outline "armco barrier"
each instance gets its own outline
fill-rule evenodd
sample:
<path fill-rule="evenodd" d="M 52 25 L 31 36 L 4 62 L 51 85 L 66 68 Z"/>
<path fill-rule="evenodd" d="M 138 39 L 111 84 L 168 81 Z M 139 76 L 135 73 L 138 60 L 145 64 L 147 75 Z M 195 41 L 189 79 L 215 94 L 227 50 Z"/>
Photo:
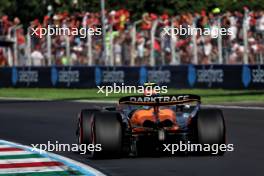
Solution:
<path fill-rule="evenodd" d="M 128 85 L 141 85 L 145 82 L 149 81 L 158 83 L 160 85 L 166 85 L 170 88 L 214 88 L 237 89 L 264 89 L 264 65 L 182 65 L 180 66 L 168 66 L 150 67 L 146 66 L 138 67 L 102 67 L 100 66 L 88 67 L 83 66 L 77 67 L 12 67 L 0 68 L 0 87 L 44 87 L 73 88 L 95 88 L 96 86 L 109 85 L 114 83 Z"/>

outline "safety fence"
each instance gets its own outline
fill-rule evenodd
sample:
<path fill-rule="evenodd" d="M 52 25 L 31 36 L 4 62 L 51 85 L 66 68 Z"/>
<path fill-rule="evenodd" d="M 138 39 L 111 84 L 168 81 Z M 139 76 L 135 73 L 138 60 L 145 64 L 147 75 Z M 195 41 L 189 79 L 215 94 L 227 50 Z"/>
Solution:
<path fill-rule="evenodd" d="M 8 38 L 14 42 L 11 50 L 7 52 L 9 65 L 12 66 L 32 66 L 36 65 L 47 66 L 55 65 L 72 66 L 86 65 L 91 66 L 97 64 L 111 66 L 130 65 L 128 66 L 148 65 L 152 66 L 163 65 L 196 64 L 263 64 L 264 60 L 264 30 L 258 27 L 258 20 L 255 25 L 251 24 L 250 12 L 245 9 L 243 17 L 236 19 L 226 13 L 222 15 L 218 15 L 208 21 L 208 27 L 211 31 L 211 35 L 199 35 L 195 33 L 192 35 L 173 35 L 173 30 L 169 33 L 164 33 L 164 28 L 174 28 L 179 27 L 177 16 L 168 19 L 167 25 L 158 18 L 151 22 L 151 26 L 147 29 L 141 29 L 144 21 L 140 20 L 130 24 L 125 31 L 114 31 L 112 25 L 108 24 L 104 40 L 102 35 L 98 36 L 87 35 L 84 39 L 79 36 L 65 35 L 64 36 L 46 35 L 41 38 L 37 36 L 32 35 L 32 29 L 28 28 L 26 32 L 26 44 L 20 45 L 16 34 L 22 27 L 17 25 L 11 29 L 8 34 Z M 203 20 L 207 17 L 202 18 L 193 16 L 191 21 L 185 24 L 185 29 L 204 28 Z M 38 58 L 33 60 L 32 52 L 35 50 L 41 51 L 43 59 L 43 63 L 35 62 Z M 221 28 L 229 29 L 233 34 L 228 36 L 222 35 L 214 36 Z M 86 24 L 86 28 L 93 27 L 93 24 Z"/>
<path fill-rule="evenodd" d="M 168 66 L 150 67 L 146 66 L 136 67 L 107 67 L 99 66 L 91 67 L 87 66 L 73 67 L 69 66 L 63 67 L 59 66 L 45 67 L 8 67 L 0 68 L 0 87 L 27 87 L 74 88 L 95 88 L 98 86 L 118 84 L 116 85 L 141 85 L 147 81 L 154 82 L 160 85 L 166 85 L 170 88 L 213 88 L 236 89 L 264 89 L 264 65 L 181 65 L 179 66 Z"/>

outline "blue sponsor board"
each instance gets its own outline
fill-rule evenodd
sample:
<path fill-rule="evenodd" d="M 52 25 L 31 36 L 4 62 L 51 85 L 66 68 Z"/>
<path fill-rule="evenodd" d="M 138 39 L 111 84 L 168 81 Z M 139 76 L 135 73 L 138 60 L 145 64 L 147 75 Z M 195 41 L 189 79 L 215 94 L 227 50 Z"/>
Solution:
<path fill-rule="evenodd" d="M 241 82 L 243 83 L 243 87 L 246 88 L 259 89 L 263 89 L 264 87 L 264 65 L 255 65 L 253 66 L 245 65 L 242 67 Z"/>
<path fill-rule="evenodd" d="M 89 67 L 85 66 L 71 67 L 61 67 L 57 66 L 45 67 L 6 67 L 0 68 L 0 87 L 40 87 L 75 88 L 95 88 L 98 86 L 118 84 L 129 85 L 141 85 L 147 82 L 154 82 L 160 85 L 166 85 L 170 88 L 213 88 L 236 89 L 264 89 L 264 65 L 181 65 L 179 66 L 160 66 L 152 67 L 148 66 L 134 67 L 128 67 L 124 66 L 118 67 L 109 67 L 101 66 Z"/>
<path fill-rule="evenodd" d="M 96 66 L 98 67 L 94 67 L 94 79 L 90 79 L 90 81 L 93 81 L 96 86 L 109 85 L 113 85 L 114 83 L 118 85 L 136 85 L 138 84 L 139 76 L 139 67 L 108 67 L 100 66 L 102 67 Z"/>
<path fill-rule="evenodd" d="M 8 68 L 0 69 L 0 72 L 4 73 L 4 74 L 0 76 L 1 80 L 2 78 L 1 83 L 2 87 L 47 87 L 45 86 L 49 87 L 52 85 L 46 85 L 49 83 L 49 79 L 44 75 L 46 75 L 48 70 L 46 68 L 40 67 L 11 67 L 13 68 Z"/>
<path fill-rule="evenodd" d="M 84 88 L 95 87 L 95 83 L 93 82 L 94 78 L 94 67 L 70 67 L 72 66 L 64 67 L 59 67 L 53 66 L 48 68 L 49 70 L 49 75 L 47 75 L 50 79 L 50 85 L 51 83 L 52 87 L 67 88 Z"/>

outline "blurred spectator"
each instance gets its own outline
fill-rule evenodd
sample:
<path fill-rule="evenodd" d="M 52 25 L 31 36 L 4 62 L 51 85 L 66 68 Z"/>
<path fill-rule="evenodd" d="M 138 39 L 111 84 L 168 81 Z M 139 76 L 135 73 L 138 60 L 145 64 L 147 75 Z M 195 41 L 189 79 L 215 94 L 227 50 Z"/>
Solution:
<path fill-rule="evenodd" d="M 218 24 L 218 19 L 221 18 L 220 22 L 221 28 L 228 29 L 231 31 L 230 35 L 222 36 L 222 55 L 224 64 L 236 64 L 243 63 L 243 55 L 245 51 L 243 33 L 243 19 L 247 27 L 249 63 L 252 64 L 263 63 L 264 55 L 264 11 L 247 11 L 248 16 L 238 11 L 219 13 L 220 9 L 210 12 L 204 10 L 200 12 L 190 13 L 186 12 L 175 16 L 170 16 L 166 13 L 159 14 L 144 12 L 141 18 L 136 23 L 129 18 L 134 15 L 126 9 L 116 9 L 118 10 L 105 11 L 106 19 L 107 55 L 107 59 L 114 58 L 114 65 L 130 65 L 131 59 L 135 59 L 135 65 L 149 65 L 151 53 L 151 47 L 153 47 L 155 61 L 157 65 L 164 64 L 172 64 L 174 61 L 172 57 L 175 53 L 175 59 L 182 64 L 187 64 L 194 63 L 195 54 L 197 54 L 198 60 L 198 64 L 209 64 L 218 63 L 219 45 L 217 36 Z M 110 64 L 102 58 L 103 54 L 102 35 L 92 35 L 89 40 L 88 36 L 74 35 L 64 36 L 56 35 L 50 36 L 51 44 L 49 47 L 48 43 L 47 36 L 39 37 L 40 28 L 49 26 L 68 28 L 71 30 L 74 28 L 94 28 L 101 27 L 101 17 L 99 12 L 55 12 L 47 14 L 42 20 L 35 19 L 31 22 L 29 27 L 37 30 L 37 35 L 30 36 L 31 38 L 30 42 L 32 51 L 31 56 L 34 56 L 33 62 L 37 65 L 45 65 L 45 58 L 50 59 L 52 64 L 63 65 L 87 65 L 89 55 L 92 54 L 92 64 Z M 0 33 L 5 36 L 11 36 L 12 39 L 16 38 L 18 46 L 18 64 L 23 65 L 27 64 L 26 59 L 27 41 L 26 36 L 28 26 L 24 26 L 12 32 L 11 28 L 21 25 L 20 19 L 16 17 L 12 20 L 7 15 L 3 15 L 0 19 Z M 211 35 L 196 35 L 195 37 L 187 34 L 171 37 L 167 34 L 163 36 L 161 34 L 164 29 L 169 27 L 186 29 L 195 27 L 204 31 L 206 27 L 211 31 Z M 151 40 L 151 31 L 155 20 L 158 20 L 158 24 L 154 34 L 154 40 Z M 48 48 L 51 49 L 51 58 L 47 57 Z M 136 25 L 136 31 L 132 30 Z M 87 48 L 91 47 L 91 53 Z M 198 53 L 194 53 L 196 47 Z"/>
<path fill-rule="evenodd" d="M 31 52 L 32 65 L 35 66 L 44 66 L 44 57 L 42 53 L 40 52 L 39 47 L 38 45 L 32 53 Z"/>
<path fill-rule="evenodd" d="M 1 67 L 6 66 L 8 66 L 7 58 L 4 56 L 3 51 L 4 50 L 0 49 L 0 65 Z"/>

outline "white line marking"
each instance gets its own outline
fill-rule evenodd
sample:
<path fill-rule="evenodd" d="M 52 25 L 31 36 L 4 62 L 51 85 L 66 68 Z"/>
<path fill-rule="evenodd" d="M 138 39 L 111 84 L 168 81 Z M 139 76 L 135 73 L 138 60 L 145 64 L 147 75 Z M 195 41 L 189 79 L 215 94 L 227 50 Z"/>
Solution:
<path fill-rule="evenodd" d="M 107 104 L 117 104 L 118 102 L 119 101 L 109 100 L 69 100 L 69 102 L 85 103 L 92 103 Z"/>
<path fill-rule="evenodd" d="M 27 151 L 2 151 L 1 153 L 0 151 L 0 156 L 6 156 L 17 155 L 32 154 L 34 153 Z"/>
<path fill-rule="evenodd" d="M 7 164 L 22 163 L 27 163 L 42 162 L 51 162 L 55 161 L 54 159 L 46 158 L 27 158 L 23 159 L 2 159 L 0 160 L 0 164 Z"/>
<path fill-rule="evenodd" d="M 0 145 L 0 149 L 3 148 L 9 148 L 13 146 L 8 145 Z"/>
<path fill-rule="evenodd" d="M 226 105 L 202 105 L 202 107 L 216 108 L 231 109 L 236 109 L 251 110 L 264 110 L 264 107 L 252 106 L 242 106 Z"/>
<path fill-rule="evenodd" d="M 47 167 L 30 167 L 14 168 L 5 168 L 1 169 L 0 167 L 0 174 L 17 173 L 34 172 L 45 172 L 54 171 L 52 172 L 57 171 L 65 171 L 69 169 L 69 167 L 65 166 L 49 166 Z"/>
<path fill-rule="evenodd" d="M 41 98 L 43 99 L 37 98 L 29 98 L 23 97 L 25 98 L 21 97 L 0 97 L 0 100 L 16 100 L 20 101 L 18 100 L 23 101 L 53 101 L 49 99 L 45 99 Z"/>

